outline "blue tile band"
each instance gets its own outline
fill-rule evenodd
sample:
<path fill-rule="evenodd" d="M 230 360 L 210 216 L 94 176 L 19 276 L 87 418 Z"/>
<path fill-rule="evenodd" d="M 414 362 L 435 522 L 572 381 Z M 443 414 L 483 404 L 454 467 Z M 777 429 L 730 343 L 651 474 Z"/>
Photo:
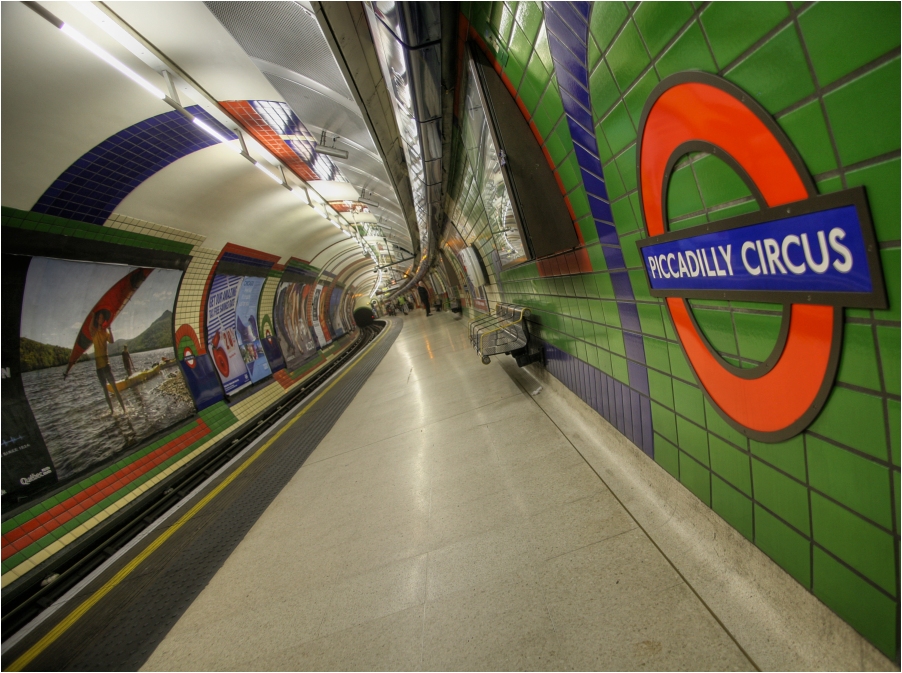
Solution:
<path fill-rule="evenodd" d="M 571 136 L 599 239 L 613 287 L 628 355 L 632 361 L 629 374 L 631 385 L 637 390 L 648 393 L 648 381 L 640 323 L 634 295 L 622 252 L 603 178 L 603 173 L 592 121 L 588 61 L 588 23 L 591 7 L 590 2 L 544 2 L 545 22 L 551 55 Z M 650 404 L 647 398 L 642 398 L 649 407 L 650 419 Z"/>
<path fill-rule="evenodd" d="M 220 143 L 177 111 L 170 111 L 139 122 L 106 139 L 77 160 L 48 188 L 33 207 L 31 211 L 63 217 L 102 226 L 122 200 L 144 181 L 173 162 L 196 151 Z M 196 105 L 185 109 L 191 114 L 212 127 L 228 139 L 235 139 L 236 135 L 213 118 L 201 106 Z"/>
<path fill-rule="evenodd" d="M 553 375 L 650 457 L 654 457 L 651 408 L 646 375 L 644 390 L 636 390 L 622 383 L 604 372 L 545 342 L 544 347 L 547 369 Z M 646 367 L 628 360 L 630 379 L 633 387 L 638 387 L 634 381 L 634 370 L 641 369 L 644 374 Z"/>

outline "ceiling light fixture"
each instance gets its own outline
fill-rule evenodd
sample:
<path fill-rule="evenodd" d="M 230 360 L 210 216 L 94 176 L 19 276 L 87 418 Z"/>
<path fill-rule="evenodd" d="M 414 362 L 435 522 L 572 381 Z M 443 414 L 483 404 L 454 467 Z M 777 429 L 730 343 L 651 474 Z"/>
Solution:
<path fill-rule="evenodd" d="M 343 159 L 348 159 L 349 155 L 347 151 L 338 149 L 333 146 L 326 146 L 326 130 L 323 129 L 320 142 L 316 145 L 315 149 L 317 153 L 336 158 Z M 339 136 L 333 136 L 333 144 L 339 138 Z"/>
<path fill-rule="evenodd" d="M 166 95 L 162 90 L 155 86 L 73 28 L 67 24 L 63 23 L 57 27 L 65 34 L 86 49 L 131 79 L 153 95 L 161 100 L 166 100 Z"/>
<path fill-rule="evenodd" d="M 278 184 L 282 184 L 282 179 L 273 173 L 259 161 L 255 161 L 254 164 L 258 169 L 269 177 Z"/>
<path fill-rule="evenodd" d="M 379 202 L 374 201 L 370 199 L 364 197 L 360 197 L 358 200 L 359 203 L 372 207 L 379 207 Z"/>
<path fill-rule="evenodd" d="M 289 190 L 293 195 L 305 204 L 310 206 L 310 200 L 306 190 L 302 188 L 293 188 Z"/>
<path fill-rule="evenodd" d="M 316 145 L 316 152 L 320 154 L 341 159 L 348 159 L 349 154 L 346 150 L 342 150 L 330 147 L 326 147 L 321 145 Z"/>
<path fill-rule="evenodd" d="M 240 154 L 243 153 L 240 144 L 234 146 L 231 141 L 213 128 L 197 117 L 193 117 L 192 122 L 211 136 L 218 140 L 227 147 L 233 151 Z"/>

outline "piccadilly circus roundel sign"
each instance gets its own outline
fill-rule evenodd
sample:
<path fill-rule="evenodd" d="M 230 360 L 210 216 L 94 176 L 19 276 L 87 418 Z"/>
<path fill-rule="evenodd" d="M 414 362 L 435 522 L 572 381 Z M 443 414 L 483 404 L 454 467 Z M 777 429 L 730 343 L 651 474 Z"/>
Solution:
<path fill-rule="evenodd" d="M 722 416 L 740 432 L 759 441 L 778 442 L 798 434 L 814 420 L 828 397 L 836 373 L 842 336 L 843 307 L 886 308 L 886 295 L 877 244 L 863 187 L 820 196 L 799 155 L 771 116 L 739 88 L 714 75 L 694 72 L 669 76 L 655 88 L 645 106 L 639 128 L 637 158 L 640 202 L 648 237 L 638 243 L 652 296 L 664 298 L 685 353 L 704 391 Z M 669 182 L 675 164 L 689 152 L 710 152 L 731 166 L 749 187 L 761 210 L 679 231 L 669 231 L 666 204 Z M 687 300 L 695 298 L 782 303 L 782 326 L 771 355 L 757 367 L 745 370 L 728 363 L 710 345 L 695 319 Z"/>

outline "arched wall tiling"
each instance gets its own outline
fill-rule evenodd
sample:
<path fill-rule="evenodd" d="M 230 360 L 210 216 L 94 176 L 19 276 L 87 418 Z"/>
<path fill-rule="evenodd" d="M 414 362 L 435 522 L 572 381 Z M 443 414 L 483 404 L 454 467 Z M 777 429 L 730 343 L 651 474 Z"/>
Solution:
<path fill-rule="evenodd" d="M 3 208 L 4 261 L 17 289 L 3 303 L 3 325 L 20 349 L 4 383 L 4 398 L 20 410 L 15 430 L 32 448 L 4 461 L 3 493 L 4 522 L 2 587 L 7 588 L 27 581 L 45 561 L 95 532 L 104 520 L 254 419 L 263 410 L 284 398 L 350 345 L 355 327 L 351 314 L 358 291 L 346 276 L 355 263 L 341 257 L 324 269 L 325 254 L 317 267 L 294 256 L 300 248 L 307 257 L 345 241 L 361 267 L 374 263 L 361 255 L 359 240 L 337 229 L 300 203 L 283 216 L 284 234 L 269 234 L 259 249 L 221 239 L 205 248 L 211 229 L 197 228 L 183 210 L 165 225 L 133 217 L 135 207 L 172 198 L 179 205 L 194 196 L 215 211 L 218 177 L 227 175 L 238 189 L 267 202 L 271 214 L 293 201 L 253 171 L 245 169 L 223 145 L 179 110 L 158 113 L 148 105 L 120 123 L 101 106 L 80 111 L 79 122 L 105 125 L 105 135 L 76 134 L 66 139 L 92 137 L 89 148 L 70 149 L 67 168 L 55 166 L 50 176 L 33 170 L 31 202 Z M 110 333 L 108 392 L 99 387 L 94 358 L 84 357 L 92 342 L 75 328 L 57 338 L 33 326 L 53 313 L 90 331 L 95 323 Z M 261 138 L 264 130 L 279 152 L 272 151 L 253 132 L 248 135 L 278 158 L 300 161 L 312 142 L 296 116 L 284 127 L 256 127 Z M 32 13 L 17 6 L 4 10 L 4 29 L 10 16 L 43 38 L 70 45 Z M 79 435 L 74 443 L 55 430 L 61 421 L 57 412 L 92 419 L 98 433 Z M 298 176 L 311 182 L 340 182 L 340 172 L 327 160 L 311 152 L 308 172 Z M 237 147 L 237 136 L 197 104 L 184 110 Z M 69 375 L 46 377 L 45 389 L 37 380 L 51 368 L 36 368 L 35 349 L 58 359 Z M 135 93 L 100 66 L 97 78 L 129 95 Z M 131 366 L 141 375 L 132 383 L 122 355 L 123 345 L 131 345 Z M 341 199 L 336 210 L 358 214 L 366 211 L 354 200 Z M 37 398 L 73 400 L 67 405 L 32 405 Z M 251 109 L 284 106 L 278 100 L 245 103 Z M 250 233 L 269 224 L 248 216 L 244 226 Z M 31 78 L 32 87 L 42 83 L 41 74 L 56 72 L 45 68 Z M 271 244 L 282 237 L 288 244 L 280 250 Z M 76 531 L 61 540 L 59 529 Z M 164 400 L 151 410 L 149 399 Z M 28 131 L 39 139 L 40 128 Z"/>
<path fill-rule="evenodd" d="M 103 224 L 123 199 L 149 177 L 188 154 L 216 145 L 220 142 L 202 131 L 178 111 L 172 111 L 143 120 L 113 135 L 87 152 L 54 181 L 32 208 L 34 212 L 60 216 L 95 224 Z M 211 126 L 229 140 L 238 139 L 236 135 L 208 114 L 201 106 L 196 105 L 185 109 L 190 113 Z"/>

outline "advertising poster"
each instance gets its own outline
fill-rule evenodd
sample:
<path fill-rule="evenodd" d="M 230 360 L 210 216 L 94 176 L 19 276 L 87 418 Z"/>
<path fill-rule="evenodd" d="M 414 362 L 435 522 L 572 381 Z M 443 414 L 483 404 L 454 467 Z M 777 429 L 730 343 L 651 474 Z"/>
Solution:
<path fill-rule="evenodd" d="M 22 304 L 19 357 L 25 394 L 60 480 L 73 476 L 163 430 L 192 414 L 196 410 L 174 356 L 172 313 L 181 275 L 179 270 L 68 261 L 36 257 L 29 264 Z"/>
<path fill-rule="evenodd" d="M 51 486 L 57 482 L 57 476 L 50 456 L 27 400 L 21 378 L 19 351 L 19 333 L 22 298 L 30 258 L 25 256 L 3 255 L 4 275 L 2 314 L 2 373 L 0 377 L 0 389 L 2 404 L 2 490 L 5 506 L 8 494 L 17 498 L 30 492 Z"/>
<path fill-rule="evenodd" d="M 207 336 L 208 350 L 212 356 L 226 394 L 232 393 L 249 384 L 251 380 L 241 349 L 236 324 L 238 298 L 243 279 L 241 276 L 215 275 L 211 284 L 207 307 Z"/>
<path fill-rule="evenodd" d="M 260 322 L 260 332 L 261 342 L 265 355 L 270 367 L 271 371 L 275 372 L 285 368 L 285 361 L 278 341 L 276 337 L 272 321 L 269 315 L 265 315 Z"/>
<path fill-rule="evenodd" d="M 331 339 L 327 325 L 325 324 L 322 298 L 323 288 L 323 284 L 318 284 L 315 289 L 312 304 L 312 319 L 314 331 L 320 347 L 323 348 L 331 342 Z"/>
<path fill-rule="evenodd" d="M 296 369 L 316 354 L 317 346 L 308 324 L 307 308 L 312 290 L 312 278 L 309 283 L 298 280 L 282 281 L 277 289 L 274 307 L 274 319 L 276 332 L 287 369 L 292 370 Z"/>
<path fill-rule="evenodd" d="M 257 310 L 260 294 L 266 279 L 258 277 L 245 277 L 242 282 L 239 293 L 236 314 L 236 324 L 239 340 L 239 347 L 252 382 L 256 382 L 272 374 L 260 336 L 257 319 Z"/>
<path fill-rule="evenodd" d="M 329 306 L 329 312 L 334 335 L 336 338 L 342 336 L 346 331 L 341 314 L 341 302 L 343 291 L 342 287 L 335 286 L 332 291 Z"/>
<path fill-rule="evenodd" d="M 10 378 L 4 376 L 1 387 L 3 395 L 2 406 L 2 495 L 21 492 L 54 484 L 58 481 L 51 457 L 45 446 L 33 415 L 20 385 L 16 386 Z"/>

